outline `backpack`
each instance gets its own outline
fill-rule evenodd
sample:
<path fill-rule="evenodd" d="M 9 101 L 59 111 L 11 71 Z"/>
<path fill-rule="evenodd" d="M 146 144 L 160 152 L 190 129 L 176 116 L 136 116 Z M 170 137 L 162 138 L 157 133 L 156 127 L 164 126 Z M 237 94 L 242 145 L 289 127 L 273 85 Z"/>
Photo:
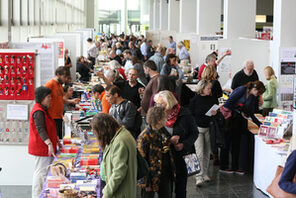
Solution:
<path fill-rule="evenodd" d="M 149 167 L 147 162 L 141 155 L 137 149 L 137 168 L 138 166 L 137 173 L 137 180 L 138 180 L 148 175 L 149 171 Z"/>

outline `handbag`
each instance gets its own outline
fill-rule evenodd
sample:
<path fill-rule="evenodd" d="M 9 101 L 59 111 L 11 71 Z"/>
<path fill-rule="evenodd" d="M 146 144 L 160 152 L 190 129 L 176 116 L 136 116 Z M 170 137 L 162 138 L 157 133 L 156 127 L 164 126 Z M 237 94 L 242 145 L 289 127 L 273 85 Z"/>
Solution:
<path fill-rule="evenodd" d="M 197 156 L 196 153 L 192 153 L 190 154 L 184 155 L 183 157 L 186 165 L 187 171 L 188 176 L 194 175 L 199 173 L 201 171 L 200 166 L 200 164 Z"/>
<path fill-rule="evenodd" d="M 232 115 L 232 110 L 229 109 L 225 107 L 224 106 L 223 104 L 222 107 L 221 105 L 219 109 L 221 113 L 225 119 L 225 120 L 229 119 Z"/>
<path fill-rule="evenodd" d="M 284 169 L 282 166 L 278 166 L 276 172 L 275 177 L 272 181 L 272 183 L 268 186 L 269 187 L 265 190 L 275 198 L 296 198 L 296 195 L 294 194 L 288 193 L 284 191 L 280 188 L 278 184 L 280 180 L 282 173 Z M 293 181 L 294 182 L 296 182 L 296 176 L 295 174 Z"/>

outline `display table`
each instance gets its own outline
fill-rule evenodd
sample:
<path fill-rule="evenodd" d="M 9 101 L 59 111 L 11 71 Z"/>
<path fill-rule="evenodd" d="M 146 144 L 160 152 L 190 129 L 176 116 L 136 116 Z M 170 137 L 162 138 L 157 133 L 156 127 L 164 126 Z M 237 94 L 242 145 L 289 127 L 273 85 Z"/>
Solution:
<path fill-rule="evenodd" d="M 270 197 L 272 197 L 271 195 L 266 192 L 267 187 L 270 185 L 275 175 L 278 165 L 281 165 L 283 156 L 277 152 L 277 148 L 273 148 L 272 145 L 268 145 L 257 135 L 254 136 L 255 140 L 255 144 L 254 163 L 254 173 L 253 178 L 255 186 Z"/>

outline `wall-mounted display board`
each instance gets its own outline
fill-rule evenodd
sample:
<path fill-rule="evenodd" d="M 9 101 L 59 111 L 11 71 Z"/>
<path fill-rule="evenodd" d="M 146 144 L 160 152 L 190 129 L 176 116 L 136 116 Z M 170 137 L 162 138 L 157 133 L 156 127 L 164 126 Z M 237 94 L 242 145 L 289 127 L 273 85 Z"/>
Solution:
<path fill-rule="evenodd" d="M 34 80 L 35 82 L 34 74 L 34 70 L 35 66 L 34 63 L 35 57 L 35 53 L 30 52 L 0 52 L 0 100 L 34 100 Z"/>

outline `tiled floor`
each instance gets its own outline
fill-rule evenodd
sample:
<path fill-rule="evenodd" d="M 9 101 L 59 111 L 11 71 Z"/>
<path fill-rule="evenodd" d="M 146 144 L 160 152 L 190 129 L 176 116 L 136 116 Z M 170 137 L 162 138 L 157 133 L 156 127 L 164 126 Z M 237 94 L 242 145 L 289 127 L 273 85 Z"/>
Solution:
<path fill-rule="evenodd" d="M 268 198 L 262 192 L 256 189 L 253 184 L 253 180 L 252 175 L 246 175 L 242 176 L 231 174 L 232 175 L 223 174 L 219 173 L 218 168 L 211 166 L 210 177 L 211 175 L 212 180 L 211 182 L 201 187 L 195 187 L 195 179 L 193 175 L 188 179 L 187 192 L 187 198 Z M 0 191 L 2 198 L 31 198 L 31 186 L 0 186 Z"/>

